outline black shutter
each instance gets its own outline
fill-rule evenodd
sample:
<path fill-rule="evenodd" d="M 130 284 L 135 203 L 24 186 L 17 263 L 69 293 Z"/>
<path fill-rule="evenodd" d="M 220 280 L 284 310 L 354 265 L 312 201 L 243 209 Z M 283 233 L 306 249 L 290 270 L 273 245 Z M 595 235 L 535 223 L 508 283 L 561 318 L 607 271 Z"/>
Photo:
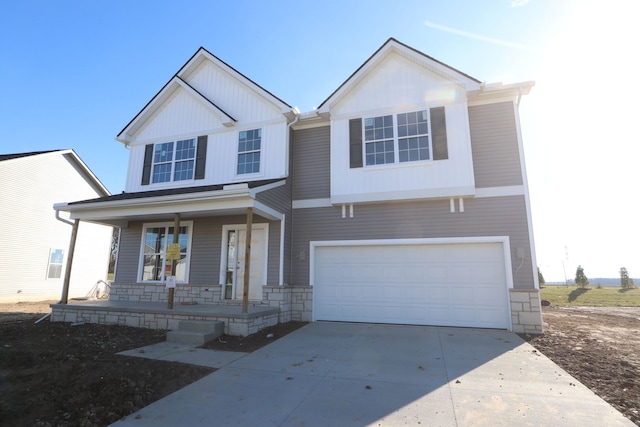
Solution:
<path fill-rule="evenodd" d="M 198 136 L 197 143 L 197 147 L 195 169 L 195 179 L 197 180 L 204 179 L 205 175 L 205 170 L 207 149 L 208 135 L 203 136 Z"/>
<path fill-rule="evenodd" d="M 362 118 L 349 120 L 349 136 L 350 158 L 350 168 L 359 168 L 363 166 L 362 147 Z"/>
<path fill-rule="evenodd" d="M 153 156 L 154 144 L 149 144 L 145 146 L 145 151 L 143 169 L 142 176 L 141 185 L 149 185 L 151 173 Z"/>
<path fill-rule="evenodd" d="M 446 125 L 445 110 L 444 107 L 430 108 L 431 128 L 432 136 L 433 158 L 435 160 L 441 160 L 448 159 L 448 151 Z"/>

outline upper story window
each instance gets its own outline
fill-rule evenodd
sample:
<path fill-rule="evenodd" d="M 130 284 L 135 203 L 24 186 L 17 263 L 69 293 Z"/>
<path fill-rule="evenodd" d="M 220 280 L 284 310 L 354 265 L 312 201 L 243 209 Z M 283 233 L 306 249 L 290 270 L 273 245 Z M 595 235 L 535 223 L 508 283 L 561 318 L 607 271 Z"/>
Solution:
<path fill-rule="evenodd" d="M 176 181 L 190 180 L 194 178 L 196 150 L 196 139 L 188 139 L 174 142 L 156 144 L 154 149 L 152 179 L 152 183 L 158 183 Z"/>
<path fill-rule="evenodd" d="M 428 109 L 420 111 L 367 118 L 363 122 L 364 130 L 365 162 L 366 166 L 395 163 L 397 158 L 399 162 L 410 162 L 430 159 L 430 145 L 429 132 Z"/>
<path fill-rule="evenodd" d="M 178 181 L 200 180 L 204 179 L 207 153 L 207 143 L 208 139 L 207 134 L 196 138 L 187 139 L 170 142 L 145 145 L 144 161 L 142 173 L 141 185 L 145 185 Z"/>
<path fill-rule="evenodd" d="M 237 175 L 256 173 L 260 172 L 261 144 L 261 129 L 256 129 L 239 132 L 238 152 L 237 171 Z"/>

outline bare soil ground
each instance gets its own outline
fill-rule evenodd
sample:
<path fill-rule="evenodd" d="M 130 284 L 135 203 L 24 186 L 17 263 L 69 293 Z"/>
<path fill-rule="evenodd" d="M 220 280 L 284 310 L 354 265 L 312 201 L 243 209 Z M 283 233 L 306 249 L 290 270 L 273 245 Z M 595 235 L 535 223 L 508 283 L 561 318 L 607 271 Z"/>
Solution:
<path fill-rule="evenodd" d="M 51 312 L 47 303 L 20 303 L 16 304 L 0 304 L 0 426 L 105 426 L 210 373 L 212 369 L 177 363 L 118 356 L 118 352 L 165 340 L 166 332 L 116 326 L 52 323 L 47 320 L 34 324 L 45 313 Z M 548 324 L 545 335 L 522 337 L 640 426 L 640 308 L 544 307 L 543 318 Z M 305 324 L 291 321 L 245 338 L 224 336 L 204 348 L 251 352 Z"/>
<path fill-rule="evenodd" d="M 523 338 L 635 423 L 640 426 L 640 307 L 543 307 L 543 320 L 548 323 L 544 335 L 534 336 L 522 335 Z"/>

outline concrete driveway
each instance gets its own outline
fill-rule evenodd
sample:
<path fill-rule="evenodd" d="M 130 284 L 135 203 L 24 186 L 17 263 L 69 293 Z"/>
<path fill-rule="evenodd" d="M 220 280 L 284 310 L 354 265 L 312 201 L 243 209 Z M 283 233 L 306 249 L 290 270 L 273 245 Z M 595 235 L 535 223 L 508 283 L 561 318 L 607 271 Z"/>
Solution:
<path fill-rule="evenodd" d="M 583 426 L 587 425 L 630 426 L 634 424 L 511 331 L 394 325 L 314 322 L 253 353 L 244 355 L 204 378 L 118 422 L 113 426 L 369 426 L 411 425 L 436 426 Z"/>

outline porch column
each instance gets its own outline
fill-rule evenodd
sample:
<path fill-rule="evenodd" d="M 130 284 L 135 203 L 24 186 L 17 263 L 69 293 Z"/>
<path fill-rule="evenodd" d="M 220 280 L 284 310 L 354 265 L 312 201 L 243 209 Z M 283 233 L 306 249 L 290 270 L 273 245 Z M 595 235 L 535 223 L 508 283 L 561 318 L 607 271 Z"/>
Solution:
<path fill-rule="evenodd" d="M 174 226 L 173 239 L 172 243 L 175 244 L 179 243 L 180 223 L 180 214 L 176 213 L 174 217 Z M 169 309 L 173 309 L 174 300 L 175 288 L 171 287 L 168 291 L 168 295 L 167 308 Z M 175 277 L 176 273 L 177 260 L 172 258 L 171 263 L 171 275 Z M 179 260 L 179 253 L 178 258 Z"/>
<path fill-rule="evenodd" d="M 252 224 L 252 220 L 253 208 L 248 206 L 247 211 L 247 216 L 245 246 L 245 260 L 244 283 L 243 290 L 242 313 L 248 313 L 248 299 L 250 276 L 251 243 Z"/>
<path fill-rule="evenodd" d="M 75 218 L 73 225 L 69 247 L 67 259 L 67 263 L 65 269 L 65 273 L 62 292 L 60 303 L 63 304 L 68 304 L 68 297 L 70 282 L 72 267 L 73 260 L 79 224 L 80 220 Z"/>

